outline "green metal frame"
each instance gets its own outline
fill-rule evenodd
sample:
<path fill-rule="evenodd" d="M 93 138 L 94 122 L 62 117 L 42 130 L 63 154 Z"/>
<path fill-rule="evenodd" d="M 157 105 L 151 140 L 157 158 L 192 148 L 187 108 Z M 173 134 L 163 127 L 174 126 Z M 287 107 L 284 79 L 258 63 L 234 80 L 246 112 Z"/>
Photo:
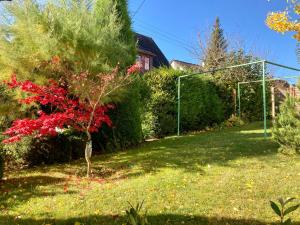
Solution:
<path fill-rule="evenodd" d="M 284 76 L 280 78 L 267 79 L 263 80 L 259 80 L 244 82 L 238 82 L 238 116 L 241 117 L 241 95 L 240 90 L 241 92 L 241 86 L 242 84 L 257 83 L 262 83 L 263 86 L 264 82 L 268 82 L 278 80 L 280 80 L 292 78 L 297 78 L 300 76 Z M 267 125 L 268 124 L 264 123 L 264 135 L 266 138 L 267 134 Z M 264 102 L 264 115 L 268 116 L 267 115 L 266 109 L 267 107 L 265 105 L 266 103 Z M 263 93 L 267 92 L 266 91 L 266 89 L 264 87 Z M 266 118 L 264 118 L 264 121 L 266 121 Z M 264 100 L 265 102 L 265 97 Z M 264 93 L 263 95 L 265 95 Z"/>
<path fill-rule="evenodd" d="M 219 71 L 232 69 L 242 67 L 249 66 L 257 64 L 261 64 L 262 66 L 262 80 L 259 81 L 262 82 L 263 90 L 263 110 L 264 116 L 263 114 L 264 120 L 264 135 L 266 138 L 267 134 L 267 119 L 266 98 L 266 66 L 267 64 L 287 69 L 300 72 L 300 69 L 295 68 L 276 63 L 264 60 L 258 60 L 260 61 L 256 61 L 248 63 L 230 66 L 217 69 L 213 70 L 209 70 L 207 71 L 190 74 L 184 75 L 178 77 L 178 93 L 177 100 L 178 98 L 177 107 L 177 134 L 179 137 L 180 133 L 180 120 L 181 90 L 181 80 L 184 78 L 193 76 L 202 75 Z M 240 104 L 240 85 L 238 85 L 239 106 Z M 240 107 L 239 109 L 239 116 L 240 114 Z"/>

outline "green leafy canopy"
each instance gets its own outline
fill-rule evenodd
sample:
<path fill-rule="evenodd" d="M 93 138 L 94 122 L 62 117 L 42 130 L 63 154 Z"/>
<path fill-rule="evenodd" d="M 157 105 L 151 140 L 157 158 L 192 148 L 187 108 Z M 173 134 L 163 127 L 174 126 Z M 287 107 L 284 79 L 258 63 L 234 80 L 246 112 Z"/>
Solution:
<path fill-rule="evenodd" d="M 66 71 L 71 72 L 77 72 L 88 71 L 91 73 L 97 73 L 106 71 L 119 64 L 122 69 L 133 63 L 135 59 L 135 43 L 132 32 L 130 28 L 131 24 L 129 17 L 124 20 L 127 10 L 127 5 L 125 0 L 120 11 L 117 9 L 122 1 L 100 0 L 49 0 L 42 4 L 37 1 L 31 0 L 16 0 L 4 5 L 4 12 L 1 16 L 0 27 L 0 70 L 2 79 L 9 75 L 13 71 L 25 77 L 30 76 L 31 79 L 37 79 L 46 77 L 55 78 L 60 78 Z M 56 55 L 62 61 L 63 68 L 50 68 L 47 63 Z"/>

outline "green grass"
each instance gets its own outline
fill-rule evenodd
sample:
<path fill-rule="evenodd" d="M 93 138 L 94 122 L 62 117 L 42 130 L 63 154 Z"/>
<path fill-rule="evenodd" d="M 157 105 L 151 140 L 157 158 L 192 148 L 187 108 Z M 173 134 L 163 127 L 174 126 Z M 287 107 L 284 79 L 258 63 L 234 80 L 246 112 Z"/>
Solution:
<path fill-rule="evenodd" d="M 124 152 L 93 157 L 95 175 L 99 178 L 89 181 L 76 176 L 84 173 L 85 165 L 83 160 L 70 164 L 41 167 L 16 173 L 11 173 L 6 181 L 0 185 L 0 225 L 15 224 L 25 225 L 45 224 L 60 225 L 73 224 L 77 221 L 85 225 L 114 224 L 121 225 L 124 220 L 125 211 L 128 207 L 127 200 L 134 204 L 145 199 L 144 209 L 147 209 L 150 222 L 155 225 L 172 224 L 186 224 L 190 225 L 199 224 L 239 224 L 243 225 L 258 224 L 269 224 L 277 220 L 269 206 L 269 199 L 275 200 L 279 196 L 287 197 L 292 196 L 300 197 L 300 156 L 289 157 L 277 153 L 278 146 L 270 139 L 264 139 L 259 128 L 260 124 L 251 124 L 241 129 L 233 128 L 225 130 L 194 134 L 181 137 L 171 137 L 161 140 L 146 143 L 138 148 Z M 300 215 L 299 211 L 291 215 L 296 224 L 300 224 Z"/>

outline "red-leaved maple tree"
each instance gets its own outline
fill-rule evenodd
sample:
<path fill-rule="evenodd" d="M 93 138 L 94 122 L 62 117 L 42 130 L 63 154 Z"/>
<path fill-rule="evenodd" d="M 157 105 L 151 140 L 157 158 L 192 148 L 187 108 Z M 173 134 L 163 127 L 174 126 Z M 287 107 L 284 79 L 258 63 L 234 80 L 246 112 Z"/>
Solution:
<path fill-rule="evenodd" d="M 92 75 L 87 72 L 73 75 L 67 77 L 67 82 L 62 86 L 55 81 L 51 81 L 46 85 L 39 85 L 29 81 L 18 81 L 15 74 L 12 75 L 11 80 L 5 82 L 9 88 L 18 89 L 27 94 L 27 97 L 18 100 L 23 104 L 31 104 L 35 103 L 42 106 L 47 106 L 51 108 L 50 112 L 46 112 L 42 110 L 36 111 L 36 118 L 28 118 L 15 120 L 10 128 L 3 133 L 9 137 L 2 142 L 7 143 L 17 142 L 26 136 L 34 136 L 38 138 L 45 136 L 55 136 L 64 129 L 70 127 L 78 131 L 86 133 L 86 141 L 85 156 L 87 163 L 87 176 L 89 177 L 91 173 L 92 140 L 91 133 L 98 131 L 104 123 L 111 127 L 112 123 L 106 111 L 115 106 L 105 102 L 105 99 L 113 92 L 125 85 L 130 81 L 130 75 L 139 71 L 139 68 L 136 64 L 128 69 L 126 75 L 120 75 L 117 68 L 110 73 L 105 73 Z"/>

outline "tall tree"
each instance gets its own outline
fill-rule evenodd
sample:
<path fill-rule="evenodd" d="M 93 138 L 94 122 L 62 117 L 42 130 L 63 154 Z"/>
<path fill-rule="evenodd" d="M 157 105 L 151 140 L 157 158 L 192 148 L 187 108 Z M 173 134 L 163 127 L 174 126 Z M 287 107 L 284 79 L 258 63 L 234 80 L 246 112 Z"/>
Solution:
<path fill-rule="evenodd" d="M 106 104 L 107 97 L 112 93 L 121 88 L 128 83 L 130 75 L 138 71 L 139 67 L 135 65 L 129 68 L 125 76 L 120 76 L 117 69 L 109 73 L 103 74 L 98 74 L 97 79 L 90 79 L 90 73 L 82 73 L 77 75 L 73 75 L 68 78 L 68 88 L 64 88 L 60 86 L 54 81 L 50 81 L 48 85 L 38 85 L 28 80 L 23 82 L 18 82 L 15 75 L 13 75 L 11 81 L 5 83 L 12 89 L 18 88 L 28 96 L 20 99 L 20 103 L 29 105 L 34 103 L 56 109 L 49 113 L 45 110 L 36 110 L 36 117 L 32 119 L 33 118 L 18 119 L 14 121 L 11 128 L 8 129 L 3 133 L 9 137 L 3 143 L 10 143 L 18 141 L 27 136 L 34 136 L 37 138 L 45 136 L 54 136 L 66 129 L 73 129 L 85 133 L 86 137 L 85 140 L 86 144 L 85 153 L 85 158 L 87 162 L 87 178 L 91 175 L 92 138 L 91 134 L 98 131 L 104 123 L 111 126 L 112 122 L 106 112 L 114 105 Z"/>
<path fill-rule="evenodd" d="M 6 79 L 13 73 L 17 74 L 18 80 L 28 79 L 35 84 L 40 85 L 46 82 L 50 78 L 55 80 L 68 91 L 73 92 L 67 94 L 78 96 L 81 102 L 92 101 L 93 109 L 100 108 L 104 103 L 117 102 L 124 97 L 124 92 L 120 93 L 119 89 L 106 95 L 103 94 L 103 82 L 110 82 L 112 78 L 106 76 L 117 67 L 121 77 L 124 72 L 134 61 L 136 56 L 134 35 L 131 29 L 131 22 L 127 10 L 127 0 L 49 0 L 45 1 L 27 0 L 16 0 L 5 4 L 4 13 L 0 15 L 0 80 Z M 80 76 L 84 74 L 88 75 L 86 80 L 80 79 L 79 81 L 84 91 L 78 94 L 79 88 L 70 88 L 72 76 Z M 133 115 L 122 113 L 119 117 L 129 117 Z M 14 92 L 23 94 L 21 89 L 14 89 Z M 91 101 L 82 94 L 89 94 Z M 86 126 L 87 135 L 90 140 L 89 130 Z M 90 85 L 94 83 L 98 84 L 98 88 Z M 131 108 L 127 111 L 139 111 Z M 43 104 L 37 101 L 37 105 Z"/>
<path fill-rule="evenodd" d="M 134 34 L 131 27 L 132 23 L 131 19 L 128 12 L 128 0 L 114 0 L 114 1 L 116 5 L 116 10 L 117 10 L 120 23 L 121 27 L 121 31 L 120 32 L 121 38 L 129 47 L 130 57 L 129 61 L 131 61 L 131 64 L 134 63 L 134 62 L 136 58 L 136 42 Z"/>
<path fill-rule="evenodd" d="M 206 48 L 204 57 L 203 61 L 205 69 L 213 70 L 221 66 L 225 63 L 226 59 L 227 49 L 228 45 L 226 40 L 224 36 L 224 32 L 220 24 L 220 19 L 217 17 L 209 40 Z"/>
<path fill-rule="evenodd" d="M 0 65 L 1 79 L 5 75 L 10 76 L 11 72 L 15 72 L 20 76 L 31 79 L 37 79 L 43 77 L 53 78 L 57 79 L 65 76 L 66 71 L 69 73 L 79 73 L 84 71 L 88 71 L 93 74 L 98 74 L 105 71 L 111 71 L 118 63 L 121 70 L 133 63 L 135 58 L 133 33 L 131 30 L 130 18 L 128 16 L 126 1 L 98 0 L 93 1 L 87 0 L 47 0 L 43 6 L 34 0 L 17 0 L 10 3 L 6 3 L 4 13 L 0 15 Z M 58 56 L 63 62 L 59 68 L 51 66 L 51 61 L 54 56 Z"/>

